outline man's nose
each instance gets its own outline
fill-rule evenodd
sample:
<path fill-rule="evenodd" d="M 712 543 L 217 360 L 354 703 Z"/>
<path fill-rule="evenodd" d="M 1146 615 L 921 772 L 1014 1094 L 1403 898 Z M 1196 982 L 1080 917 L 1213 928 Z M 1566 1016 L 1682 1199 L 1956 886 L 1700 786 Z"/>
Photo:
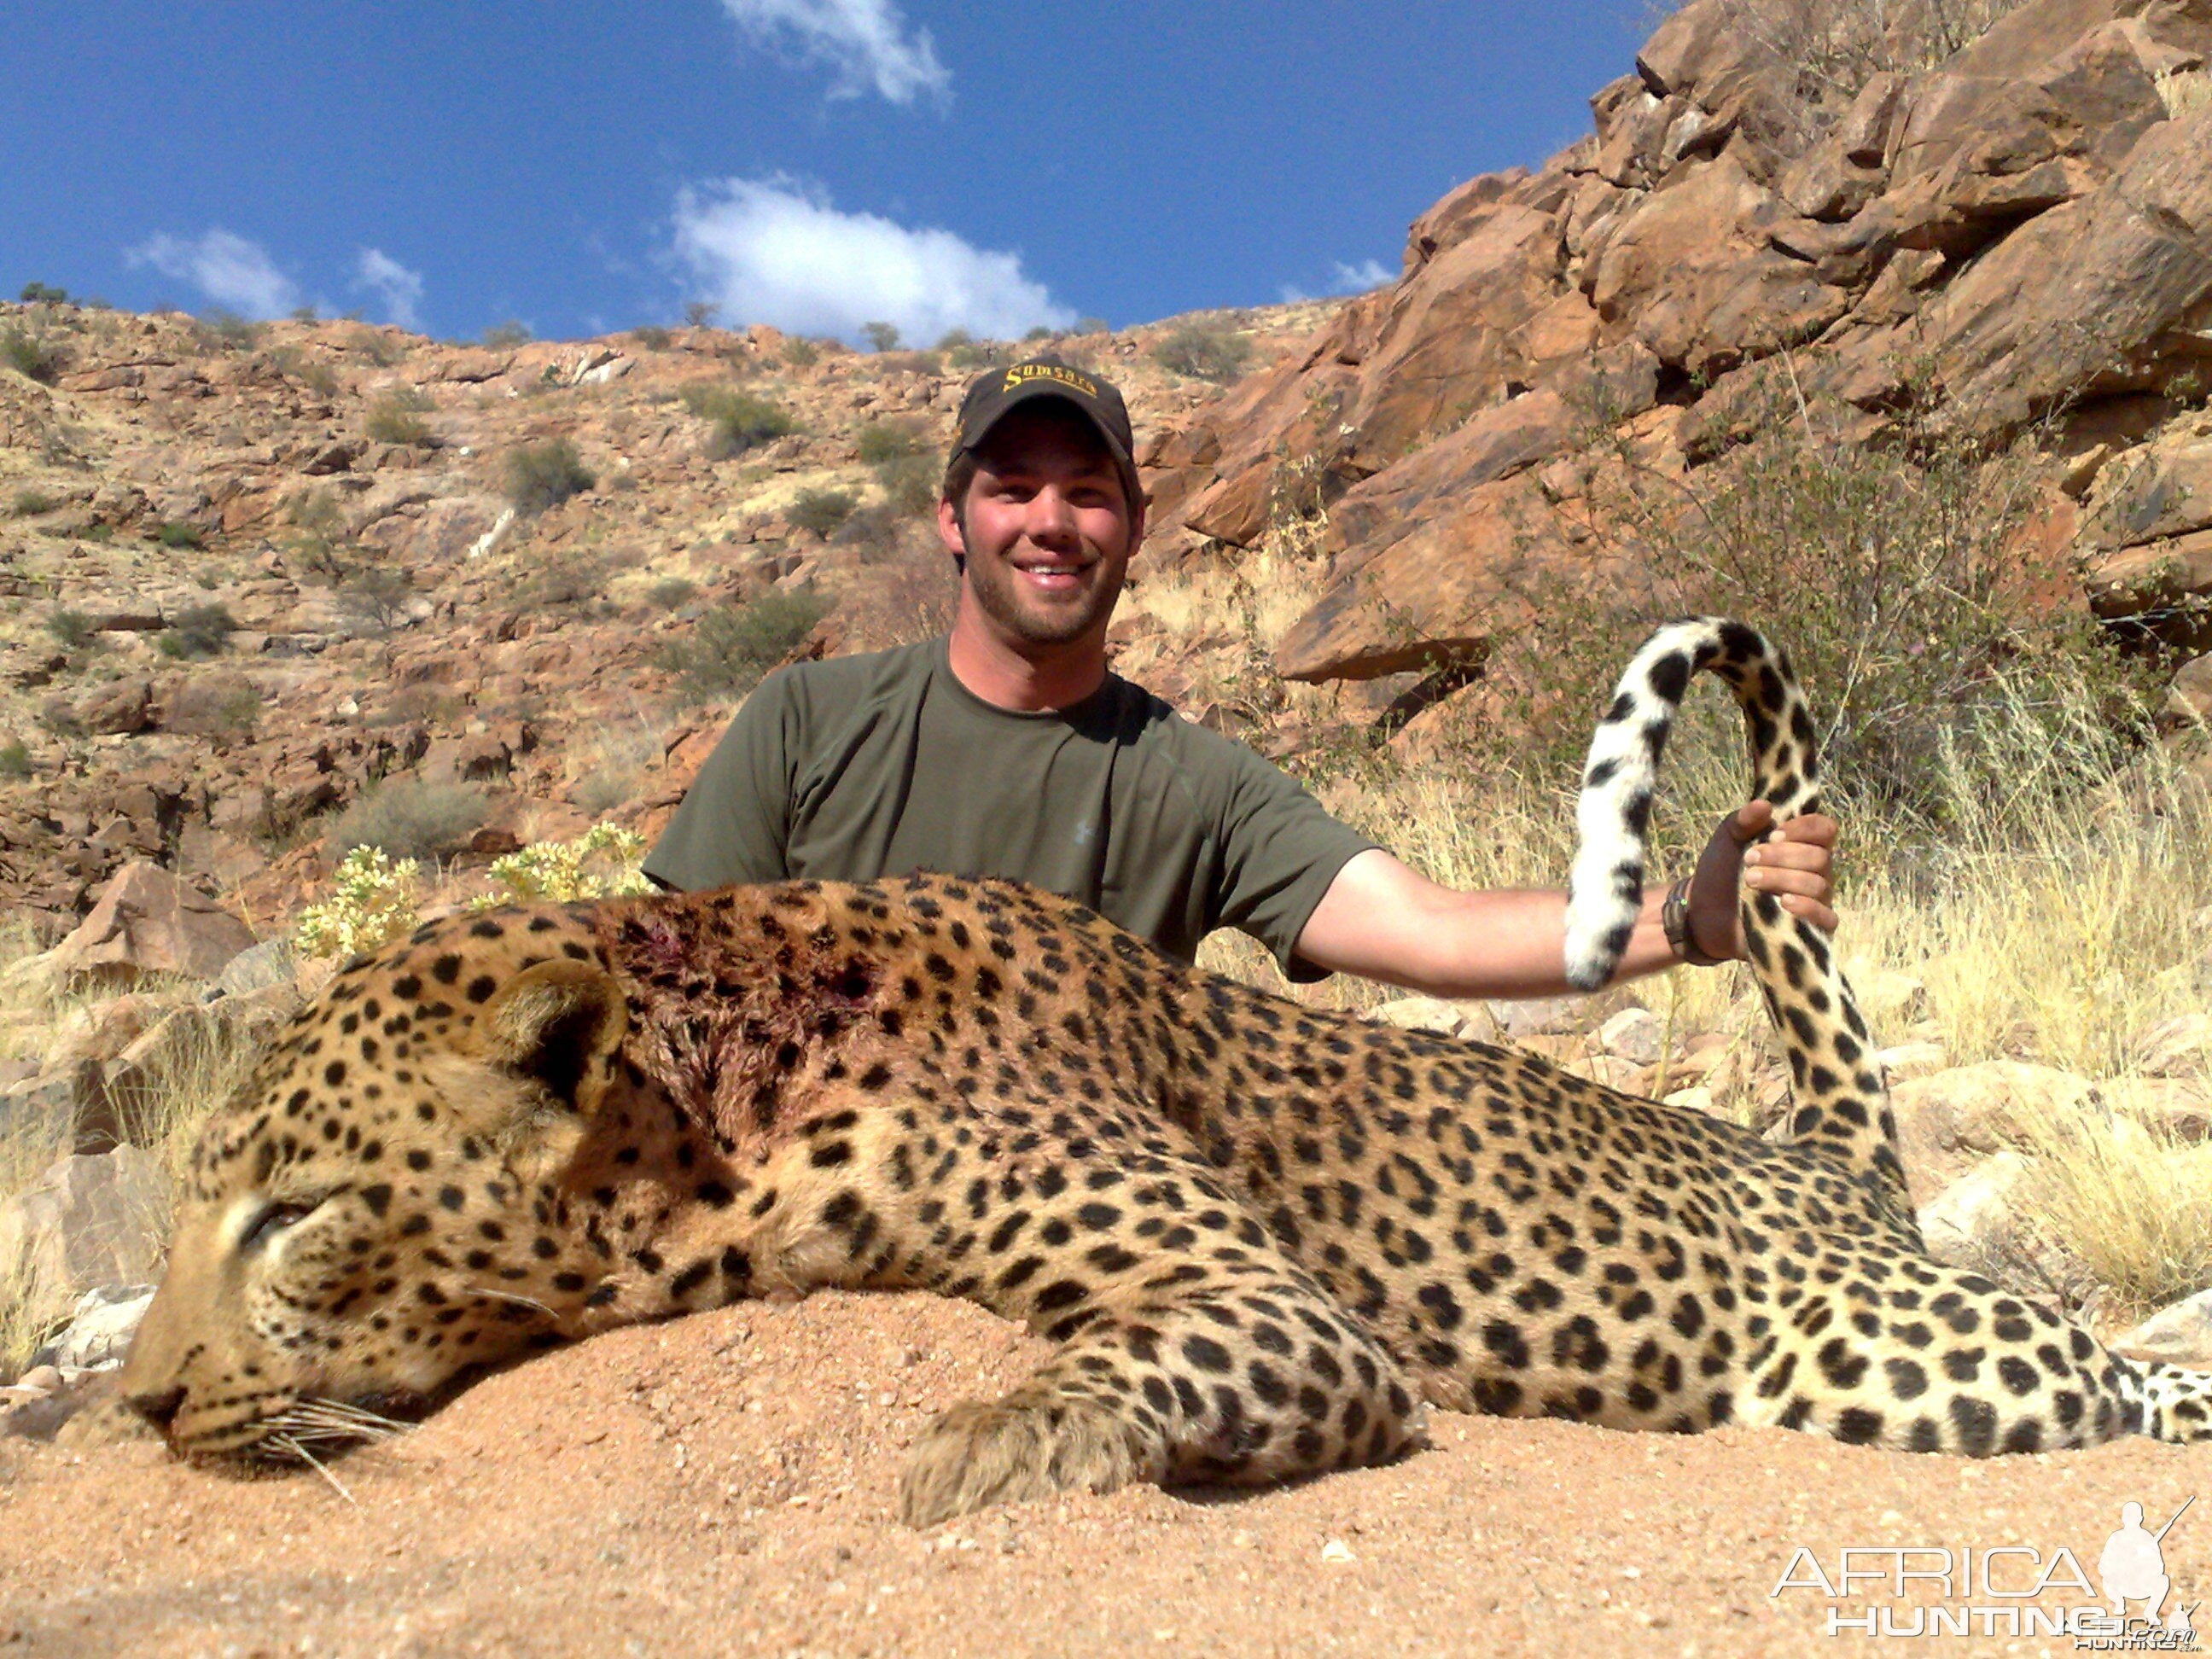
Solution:
<path fill-rule="evenodd" d="M 1030 501 L 1025 527 L 1032 541 L 1061 543 L 1073 540 L 1077 536 L 1076 519 L 1073 506 L 1059 489 L 1049 487 L 1037 490 Z"/>

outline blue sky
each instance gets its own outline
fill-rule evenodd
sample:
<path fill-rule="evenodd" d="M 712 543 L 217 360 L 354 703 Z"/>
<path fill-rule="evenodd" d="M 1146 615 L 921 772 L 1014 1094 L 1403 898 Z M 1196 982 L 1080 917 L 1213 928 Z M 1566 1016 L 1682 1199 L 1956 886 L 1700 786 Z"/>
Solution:
<path fill-rule="evenodd" d="M 718 301 L 722 319 L 845 335 L 880 317 L 925 344 L 953 325 L 995 335 L 1096 315 L 1120 326 L 1188 310 L 1348 290 L 1395 273 L 1407 222 L 1456 181 L 1492 167 L 1538 161 L 1589 128 L 1588 94 L 1632 65 L 1644 0 L 1554 4 L 1194 0 L 1066 6 L 933 0 L 390 0 L 374 5 L 275 0 L 192 4 L 86 1 L 7 7 L 9 96 L 0 102 L 0 295 L 35 279 L 137 309 L 164 302 L 266 316 L 306 303 L 465 338 L 511 318 L 550 337 L 675 321 L 688 300 Z"/>

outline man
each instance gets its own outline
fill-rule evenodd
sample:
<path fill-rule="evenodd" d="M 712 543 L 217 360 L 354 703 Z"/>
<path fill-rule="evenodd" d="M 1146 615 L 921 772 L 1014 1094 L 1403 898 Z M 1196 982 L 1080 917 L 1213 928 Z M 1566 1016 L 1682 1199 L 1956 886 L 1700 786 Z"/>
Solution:
<path fill-rule="evenodd" d="M 1146 515 L 1124 400 L 1099 376 L 1043 358 L 986 373 L 968 388 L 937 514 L 939 532 L 961 575 L 956 617 L 948 638 L 895 651 L 797 666 L 770 677 L 745 702 L 644 866 L 649 878 L 678 890 L 799 877 L 856 880 L 924 869 L 1018 878 L 1076 897 L 1187 961 L 1213 926 L 1235 925 L 1262 939 L 1296 980 L 1341 970 L 1448 998 L 1563 995 L 1565 894 L 1542 890 L 1457 891 L 1433 883 L 1333 818 L 1290 779 L 1242 745 L 1185 721 L 1106 667 L 1105 634 Z M 1755 801 L 1723 822 L 1701 856 L 1684 906 L 1650 891 L 1617 977 L 1741 956 L 1735 903 L 1739 880 L 1829 929 L 1833 821 L 1807 815 L 1758 848 L 1772 815 Z"/>

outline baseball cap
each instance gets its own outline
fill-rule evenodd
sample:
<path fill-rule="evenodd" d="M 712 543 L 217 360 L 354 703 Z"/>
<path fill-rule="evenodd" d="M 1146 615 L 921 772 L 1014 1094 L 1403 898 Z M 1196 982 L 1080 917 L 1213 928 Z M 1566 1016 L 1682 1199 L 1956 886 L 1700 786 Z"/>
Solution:
<path fill-rule="evenodd" d="M 969 383 L 959 410 L 957 436 L 951 460 L 976 448 L 1000 422 L 1018 407 L 1041 398 L 1057 398 L 1078 410 L 1100 434 L 1123 483 L 1127 500 L 1133 511 L 1143 501 L 1133 459 L 1133 433 L 1122 395 L 1112 384 L 1094 373 L 1048 356 L 988 370 Z"/>

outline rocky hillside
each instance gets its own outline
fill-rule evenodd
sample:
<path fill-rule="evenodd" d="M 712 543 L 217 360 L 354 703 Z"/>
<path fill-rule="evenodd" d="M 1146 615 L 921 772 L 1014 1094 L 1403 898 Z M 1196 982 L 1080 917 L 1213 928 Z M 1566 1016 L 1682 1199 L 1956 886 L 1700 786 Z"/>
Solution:
<path fill-rule="evenodd" d="M 1496 631 L 1522 620 L 1508 589 L 1531 568 L 1585 569 L 1605 471 L 1562 463 L 1608 446 L 1653 476 L 1690 480 L 1781 412 L 1874 443 L 1908 410 L 1939 409 L 1948 430 L 1984 441 L 2032 437 L 2051 489 L 2043 535 L 2078 557 L 2094 608 L 2107 619 L 2148 616 L 2168 644 L 2206 649 L 2194 604 L 2212 586 L 2212 6 L 2203 0 L 2033 0 L 1935 67 L 1837 85 L 1777 46 L 1760 0 L 1697 0 L 1665 21 L 1626 75 L 1594 96 L 1595 131 L 1538 168 L 1479 176 L 1451 191 L 1412 226 L 1398 282 L 1348 304 L 1308 349 L 1157 436 L 1149 449 L 1158 557 L 1254 546 L 1287 516 L 1324 514 L 1329 586 L 1279 645 L 1278 669 L 1295 679 L 1352 680 L 1480 664 Z"/>
<path fill-rule="evenodd" d="M 649 329 L 588 342 L 457 346 L 351 322 L 209 323 L 39 302 L 0 309 L 0 911 L 30 915 L 48 936 L 75 921 L 114 870 L 135 859 L 166 866 L 259 930 L 287 916 L 322 869 L 319 843 L 367 790 L 445 787 L 422 851 L 477 860 L 607 815 L 635 824 L 672 804 L 735 693 L 688 681 L 666 649 L 771 589 L 815 592 L 836 605 L 805 649 L 833 650 L 920 636 L 944 617 L 950 574 L 925 516 L 961 385 L 997 345 L 863 355 L 768 330 Z M 1331 307 L 1306 304 L 1036 344 L 1112 370 L 1146 429 L 1170 425 L 1213 387 L 1155 359 L 1176 336 L 1198 350 L 1164 356 L 1199 372 L 1301 349 Z"/>

